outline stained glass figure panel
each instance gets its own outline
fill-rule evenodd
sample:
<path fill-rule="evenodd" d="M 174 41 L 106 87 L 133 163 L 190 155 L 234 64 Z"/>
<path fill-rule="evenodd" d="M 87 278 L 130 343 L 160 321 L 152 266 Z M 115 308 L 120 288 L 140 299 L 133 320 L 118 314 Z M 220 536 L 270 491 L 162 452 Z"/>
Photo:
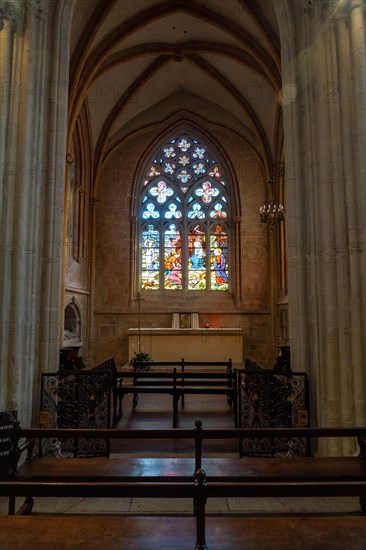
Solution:
<path fill-rule="evenodd" d="M 173 175 L 175 171 L 176 165 L 172 162 L 166 162 L 164 166 L 164 172 L 168 174 Z"/>
<path fill-rule="evenodd" d="M 160 242 L 160 238 L 159 231 L 155 230 L 153 226 L 149 225 L 147 229 L 142 234 L 142 265 L 141 280 L 142 288 L 152 290 L 159 289 L 159 280 L 160 262 L 159 258 Z"/>
<path fill-rule="evenodd" d="M 207 216 L 205 216 L 205 212 L 203 211 L 201 206 L 199 203 L 195 202 L 189 210 L 188 213 L 188 218 L 193 219 L 203 219 Z"/>
<path fill-rule="evenodd" d="M 164 148 L 164 153 L 166 158 L 173 158 L 177 155 L 176 154 L 174 150 L 174 147 L 171 146 L 169 147 Z"/>
<path fill-rule="evenodd" d="M 153 219 L 157 219 L 161 216 L 159 211 L 155 209 L 155 205 L 151 202 L 150 202 L 148 203 L 147 203 L 144 210 L 143 209 L 142 217 L 144 220 Z"/>
<path fill-rule="evenodd" d="M 181 170 L 177 176 L 181 183 L 186 184 L 191 178 L 192 177 L 188 170 L 184 169 L 185 170 Z"/>
<path fill-rule="evenodd" d="M 221 225 L 217 225 L 213 231 L 211 231 L 210 240 L 210 268 L 211 288 L 214 290 L 228 290 L 229 279 L 228 260 L 227 234 Z"/>
<path fill-rule="evenodd" d="M 206 151 L 205 148 L 201 148 L 198 146 L 197 145 L 194 149 L 193 156 L 195 159 L 200 159 L 200 160 L 204 159 Z"/>
<path fill-rule="evenodd" d="M 181 232 L 177 229 L 175 225 L 170 225 L 169 229 L 164 234 L 164 289 L 182 289 L 182 259 Z"/>
<path fill-rule="evenodd" d="M 212 187 L 211 183 L 208 181 L 202 182 L 202 186 L 197 189 L 196 188 L 195 194 L 200 197 L 201 197 L 204 202 L 209 204 L 212 200 L 212 198 L 217 197 L 219 194 L 219 190 L 218 188 Z"/>
<path fill-rule="evenodd" d="M 185 152 L 191 147 L 191 143 L 185 138 L 182 138 L 178 143 L 178 147 L 184 152 Z"/>
<path fill-rule="evenodd" d="M 227 212 L 223 210 L 223 204 L 222 204 L 219 202 L 215 204 L 213 210 L 210 211 L 210 218 L 215 219 L 226 219 L 227 217 Z"/>
<path fill-rule="evenodd" d="M 150 194 L 154 197 L 156 197 L 158 203 L 161 204 L 165 203 L 168 197 L 171 197 L 174 193 L 173 189 L 170 187 L 168 187 L 165 181 L 159 181 L 156 187 L 152 187 L 150 191 Z"/>
<path fill-rule="evenodd" d="M 160 173 L 155 166 L 151 166 L 151 167 L 147 174 L 150 177 L 156 176 L 161 174 Z"/>
<path fill-rule="evenodd" d="M 209 174 L 212 177 L 221 178 L 221 173 L 217 165 L 210 169 Z"/>
<path fill-rule="evenodd" d="M 182 218 L 182 213 L 181 211 L 175 203 L 170 203 L 167 209 L 164 213 L 164 218 L 168 220 L 169 219 L 178 219 Z"/>
<path fill-rule="evenodd" d="M 197 163 L 193 165 L 193 169 L 194 173 L 198 175 L 200 174 L 204 174 L 206 173 L 206 169 L 203 163 Z"/>
<path fill-rule="evenodd" d="M 189 155 L 183 155 L 179 157 L 179 164 L 183 165 L 181 166 L 186 166 L 190 164 L 190 159 Z"/>
<path fill-rule="evenodd" d="M 189 231 L 188 238 L 188 290 L 206 290 L 206 239 L 205 232 L 200 225 L 196 225 Z"/>

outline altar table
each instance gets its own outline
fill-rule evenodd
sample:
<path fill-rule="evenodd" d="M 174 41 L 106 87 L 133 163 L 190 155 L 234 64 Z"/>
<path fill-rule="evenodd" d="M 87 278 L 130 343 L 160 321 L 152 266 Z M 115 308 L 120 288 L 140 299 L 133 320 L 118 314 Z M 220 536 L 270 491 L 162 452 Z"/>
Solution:
<path fill-rule="evenodd" d="M 187 361 L 227 361 L 230 357 L 234 363 L 243 363 L 243 332 L 241 328 L 189 328 L 185 329 L 169 328 L 132 328 L 127 330 L 129 350 L 129 358 L 133 357 L 135 351 L 142 351 L 149 354 L 154 361 L 179 361 L 183 358 Z"/>

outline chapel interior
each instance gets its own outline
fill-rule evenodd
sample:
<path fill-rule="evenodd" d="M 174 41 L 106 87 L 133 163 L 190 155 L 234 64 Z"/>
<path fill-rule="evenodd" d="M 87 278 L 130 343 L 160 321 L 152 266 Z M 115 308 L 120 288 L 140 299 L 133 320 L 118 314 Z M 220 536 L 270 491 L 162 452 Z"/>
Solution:
<path fill-rule="evenodd" d="M 281 353 L 291 357 L 291 370 L 308 375 L 310 399 L 309 421 L 312 426 L 366 426 L 366 184 L 365 173 L 366 111 L 365 1 L 357 0 L 5 0 L 0 3 L 1 153 L 1 257 L 0 284 L 1 324 L 0 411 L 15 411 L 22 427 L 40 426 L 41 374 L 53 373 L 71 361 L 77 369 L 90 370 L 113 356 L 117 370 L 128 369 L 136 353 L 145 352 L 153 361 L 231 361 L 240 369 L 247 360 L 271 370 Z M 348 456 L 356 452 L 354 440 L 327 440 L 319 451 Z"/>

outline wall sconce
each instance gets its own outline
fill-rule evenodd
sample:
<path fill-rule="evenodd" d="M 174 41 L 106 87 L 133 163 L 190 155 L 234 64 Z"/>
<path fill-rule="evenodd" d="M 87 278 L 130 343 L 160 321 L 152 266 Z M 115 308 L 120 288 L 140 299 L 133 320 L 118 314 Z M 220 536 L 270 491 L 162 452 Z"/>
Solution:
<path fill-rule="evenodd" d="M 283 204 L 278 204 L 274 200 L 270 200 L 262 205 L 259 209 L 260 217 L 262 223 L 273 224 L 285 220 L 285 212 Z"/>
<path fill-rule="evenodd" d="M 275 199 L 271 198 L 259 207 L 259 211 L 261 222 L 269 224 L 273 227 L 274 224 L 285 220 L 285 209 L 283 204 L 277 203 Z M 285 174 L 285 167 L 284 162 L 278 162 L 273 164 L 270 179 L 268 182 L 269 188 L 268 196 L 271 197 L 278 196 L 279 193 L 280 183 Z"/>

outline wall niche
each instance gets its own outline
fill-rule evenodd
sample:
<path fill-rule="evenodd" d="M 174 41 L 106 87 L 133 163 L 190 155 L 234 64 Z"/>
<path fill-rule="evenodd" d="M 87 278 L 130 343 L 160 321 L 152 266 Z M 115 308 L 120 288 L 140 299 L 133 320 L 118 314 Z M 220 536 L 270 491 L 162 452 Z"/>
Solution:
<path fill-rule="evenodd" d="M 81 347 L 82 345 L 81 334 L 81 316 L 80 309 L 73 296 L 70 303 L 65 307 L 64 316 L 64 328 L 63 343 L 63 347 L 72 347 L 76 346 Z"/>

